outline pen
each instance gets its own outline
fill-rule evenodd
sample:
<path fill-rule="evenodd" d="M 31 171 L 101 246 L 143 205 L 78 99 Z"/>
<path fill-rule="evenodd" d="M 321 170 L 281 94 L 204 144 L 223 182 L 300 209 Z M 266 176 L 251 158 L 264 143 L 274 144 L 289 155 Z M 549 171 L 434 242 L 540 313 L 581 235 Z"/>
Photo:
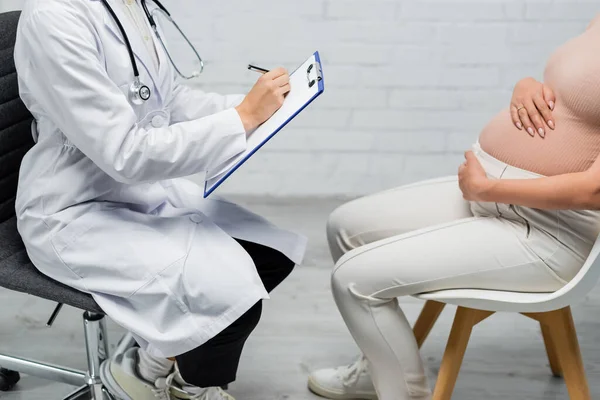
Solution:
<path fill-rule="evenodd" d="M 252 71 L 258 72 L 264 74 L 269 72 L 269 70 L 259 67 L 252 65 L 248 65 L 248 69 Z"/>

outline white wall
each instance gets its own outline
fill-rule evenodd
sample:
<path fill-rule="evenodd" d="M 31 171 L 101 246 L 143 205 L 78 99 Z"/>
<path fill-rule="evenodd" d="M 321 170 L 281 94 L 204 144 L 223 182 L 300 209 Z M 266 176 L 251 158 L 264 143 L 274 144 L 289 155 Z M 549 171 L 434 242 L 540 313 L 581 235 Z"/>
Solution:
<path fill-rule="evenodd" d="M 171 6 L 209 63 L 201 82 L 205 88 L 228 92 L 246 89 L 255 76 L 243 70 L 250 61 L 269 67 L 282 63 L 292 69 L 316 48 L 323 53 L 326 84 L 324 96 L 248 163 L 224 188 L 224 192 L 287 195 L 362 194 L 422 179 L 455 173 L 462 157 L 488 119 L 502 108 L 508 106 L 513 86 L 518 79 L 530 75 L 540 78 L 545 61 L 554 48 L 582 31 L 600 8 L 598 1 L 558 0 L 474 0 L 470 1 L 380 0 L 278 0 L 208 0 L 189 2 L 171 0 L 172 5 L 186 3 L 188 8 Z"/>
<path fill-rule="evenodd" d="M 207 70 L 197 83 L 206 89 L 222 92 L 247 91 L 257 75 L 244 69 L 250 61 L 269 68 L 280 64 L 293 69 L 317 48 L 323 54 L 326 89 L 325 95 L 239 171 L 223 189 L 229 193 L 291 195 L 362 194 L 421 179 L 454 173 L 466 148 L 475 140 L 481 128 L 492 115 L 508 104 L 512 87 L 518 79 L 530 75 L 540 78 L 544 63 L 552 49 L 580 32 L 600 9 L 598 1 L 564 0 L 361 0 L 163 0 L 207 60 Z M 11 0 L 0 0 L 2 7 Z"/>
<path fill-rule="evenodd" d="M 21 8 L 23 1 L 21 0 L 0 0 L 0 12 L 3 12 L 16 10 Z"/>

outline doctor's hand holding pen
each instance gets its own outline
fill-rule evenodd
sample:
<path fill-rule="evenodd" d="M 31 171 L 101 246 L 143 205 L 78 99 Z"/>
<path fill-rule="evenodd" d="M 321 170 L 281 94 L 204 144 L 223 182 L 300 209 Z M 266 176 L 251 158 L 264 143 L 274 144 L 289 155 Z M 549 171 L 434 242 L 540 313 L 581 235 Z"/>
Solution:
<path fill-rule="evenodd" d="M 278 68 L 270 71 L 260 68 L 249 66 L 249 69 L 257 71 L 263 74 L 242 102 L 236 109 L 242 121 L 247 132 L 251 132 L 271 117 L 283 104 L 286 94 L 291 90 L 290 83 L 290 78 L 286 69 L 282 68 Z"/>

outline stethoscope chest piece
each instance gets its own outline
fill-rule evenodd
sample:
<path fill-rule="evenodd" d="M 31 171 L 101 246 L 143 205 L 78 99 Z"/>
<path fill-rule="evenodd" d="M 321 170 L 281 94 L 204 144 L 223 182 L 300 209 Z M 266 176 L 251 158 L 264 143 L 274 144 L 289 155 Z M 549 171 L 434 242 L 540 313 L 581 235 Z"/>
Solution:
<path fill-rule="evenodd" d="M 141 83 L 139 77 L 135 77 L 134 81 L 130 87 L 130 91 L 129 96 L 132 103 L 136 105 L 142 105 L 151 98 L 151 91 L 149 87 Z"/>

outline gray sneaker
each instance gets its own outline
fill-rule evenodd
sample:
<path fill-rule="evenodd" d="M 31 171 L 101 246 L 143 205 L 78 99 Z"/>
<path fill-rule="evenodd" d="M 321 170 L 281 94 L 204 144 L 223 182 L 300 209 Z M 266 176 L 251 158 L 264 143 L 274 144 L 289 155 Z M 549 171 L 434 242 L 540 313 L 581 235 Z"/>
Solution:
<path fill-rule="evenodd" d="M 154 384 L 146 381 L 137 373 L 138 355 L 138 348 L 132 348 L 121 354 L 119 354 L 104 362 L 100 369 L 100 376 L 104 385 L 109 392 L 121 400 L 171 400 L 170 393 L 170 381 L 173 379 L 168 377 L 158 379 Z"/>
<path fill-rule="evenodd" d="M 175 367 L 175 371 L 167 378 L 170 389 L 170 392 L 173 399 L 190 400 L 234 400 L 236 399 L 220 387 L 200 388 L 190 385 L 185 382 L 180 373 L 176 363 Z"/>

